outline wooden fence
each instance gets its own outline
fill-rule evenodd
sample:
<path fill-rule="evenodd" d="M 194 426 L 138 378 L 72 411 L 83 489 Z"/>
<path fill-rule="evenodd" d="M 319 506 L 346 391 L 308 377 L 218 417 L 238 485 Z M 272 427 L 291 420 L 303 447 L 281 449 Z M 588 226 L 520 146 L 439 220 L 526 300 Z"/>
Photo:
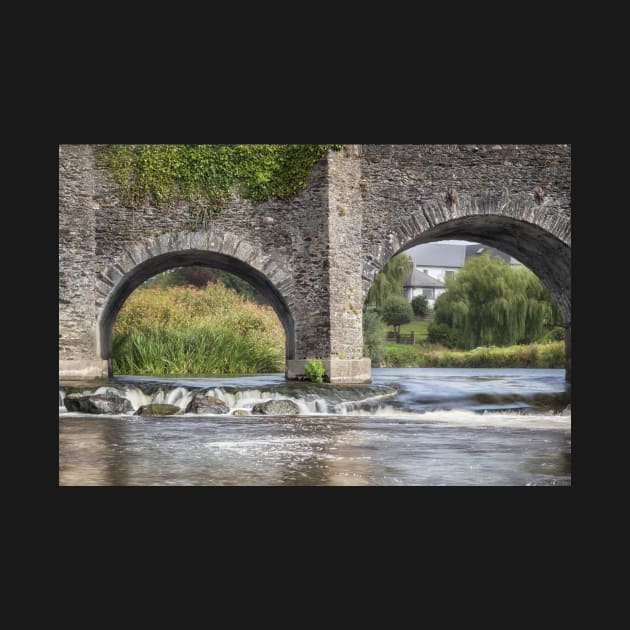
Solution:
<path fill-rule="evenodd" d="M 415 331 L 408 334 L 400 334 L 393 332 L 387 332 L 387 341 L 392 342 L 403 344 L 415 344 Z"/>

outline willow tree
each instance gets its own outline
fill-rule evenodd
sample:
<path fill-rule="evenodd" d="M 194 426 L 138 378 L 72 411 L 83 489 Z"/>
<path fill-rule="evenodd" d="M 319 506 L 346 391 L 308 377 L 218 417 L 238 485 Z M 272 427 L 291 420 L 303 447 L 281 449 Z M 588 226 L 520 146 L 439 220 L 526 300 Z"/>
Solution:
<path fill-rule="evenodd" d="M 396 296 L 402 296 L 403 292 L 403 283 L 413 267 L 413 260 L 406 254 L 402 253 L 395 256 L 387 263 L 383 267 L 374 280 L 367 294 L 364 307 L 373 306 L 380 312 L 385 302 L 391 297 Z"/>
<path fill-rule="evenodd" d="M 500 346 L 527 343 L 537 340 L 542 336 L 545 328 L 561 320 L 558 308 L 548 291 L 530 270 L 522 266 L 512 266 L 500 258 L 485 255 L 468 259 L 463 268 L 453 277 L 446 279 L 447 292 L 440 296 L 435 302 L 435 319 L 437 323 L 444 323 L 460 332 L 465 349 L 485 345 L 496 345 Z"/>

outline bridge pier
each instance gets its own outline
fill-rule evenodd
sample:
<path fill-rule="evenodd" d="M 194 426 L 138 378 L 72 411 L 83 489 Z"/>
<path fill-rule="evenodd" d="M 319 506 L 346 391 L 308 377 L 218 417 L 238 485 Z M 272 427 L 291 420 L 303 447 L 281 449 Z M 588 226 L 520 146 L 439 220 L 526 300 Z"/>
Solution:
<path fill-rule="evenodd" d="M 59 381 L 74 380 L 108 379 L 109 375 L 109 361 L 102 359 L 83 359 L 67 360 L 59 359 Z"/>
<path fill-rule="evenodd" d="M 364 297 L 362 284 L 363 260 L 361 235 L 363 223 L 360 180 L 361 174 L 359 152 L 355 148 L 344 153 L 331 152 L 327 157 L 321 191 L 317 204 L 310 207 L 311 225 L 304 231 L 309 241 L 296 240 L 301 254 L 297 259 L 301 281 L 296 293 L 293 311 L 296 318 L 296 356 L 288 359 L 285 373 L 288 380 L 300 379 L 304 374 L 304 365 L 308 359 L 320 358 L 325 369 L 325 379 L 331 383 L 371 383 L 371 360 L 363 356 L 362 310 Z M 317 242 L 318 260 L 308 253 L 312 250 L 305 243 Z"/>
<path fill-rule="evenodd" d="M 331 383 L 348 384 L 371 383 L 371 361 L 369 358 L 355 359 L 340 359 L 336 357 L 329 357 L 322 360 L 327 380 Z M 304 367 L 307 360 L 288 360 L 285 372 L 285 377 L 289 380 L 297 380 L 304 376 Z"/>

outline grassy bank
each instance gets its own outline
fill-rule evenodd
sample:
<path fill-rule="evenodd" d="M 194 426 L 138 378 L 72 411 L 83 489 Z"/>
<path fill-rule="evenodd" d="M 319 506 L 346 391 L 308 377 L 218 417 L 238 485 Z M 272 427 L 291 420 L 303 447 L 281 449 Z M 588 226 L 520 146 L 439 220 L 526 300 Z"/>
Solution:
<path fill-rule="evenodd" d="M 203 289 L 188 287 L 172 287 L 164 289 L 141 288 L 132 294 L 122 308 L 115 323 L 113 334 L 113 365 L 115 373 L 156 375 L 205 374 L 240 374 L 281 371 L 284 365 L 284 330 L 272 308 L 251 303 L 218 282 Z"/>
<path fill-rule="evenodd" d="M 428 327 L 432 322 L 428 320 L 413 319 L 412 321 L 406 324 L 401 325 L 400 330 L 401 334 L 409 334 L 413 331 L 415 334 L 416 342 L 426 339 L 428 334 Z"/>
<path fill-rule="evenodd" d="M 140 288 L 131 295 L 119 313 L 113 332 L 113 372 L 120 374 L 170 375 L 199 374 L 247 374 L 283 371 L 284 365 L 284 331 L 273 309 L 249 301 L 218 282 L 202 289 L 190 287 Z M 403 333 L 416 332 L 416 345 L 387 344 L 382 365 L 388 367 L 506 367 L 564 368 L 564 341 L 521 346 L 479 348 L 468 352 L 451 350 L 425 341 L 429 322 L 425 320 L 415 320 L 401 327 Z"/>
<path fill-rule="evenodd" d="M 565 346 L 564 341 L 542 344 L 534 344 L 518 346 L 498 347 L 493 346 L 479 348 L 469 351 L 456 351 L 433 345 L 418 344 L 414 345 L 396 344 L 387 345 L 383 367 L 453 367 L 476 368 L 486 367 L 509 368 L 565 368 Z"/>

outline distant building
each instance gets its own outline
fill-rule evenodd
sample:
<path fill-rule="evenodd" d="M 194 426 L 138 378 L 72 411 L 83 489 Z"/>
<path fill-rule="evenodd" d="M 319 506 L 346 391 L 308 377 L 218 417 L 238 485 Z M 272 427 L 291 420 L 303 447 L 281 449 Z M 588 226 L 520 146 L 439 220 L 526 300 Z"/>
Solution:
<path fill-rule="evenodd" d="M 410 301 L 415 297 L 419 295 L 424 295 L 427 299 L 430 307 L 433 308 L 436 298 L 446 291 L 444 283 L 415 268 L 413 268 L 403 285 L 403 292 L 405 297 Z"/>
<path fill-rule="evenodd" d="M 493 257 L 499 257 L 511 264 L 520 264 L 516 259 L 494 248 L 479 243 L 455 244 L 435 242 L 414 247 L 406 252 L 412 259 L 414 263 L 414 267 L 405 281 L 403 287 L 404 294 L 410 301 L 418 295 L 425 295 L 429 301 L 429 305 L 433 308 L 435 299 L 446 291 L 445 280 L 459 271 L 464 265 L 468 258 L 487 254 Z"/>
<path fill-rule="evenodd" d="M 478 243 L 474 243 L 465 247 L 465 258 L 467 259 L 471 257 L 487 254 L 491 257 L 498 257 L 511 264 L 520 264 L 518 261 L 509 255 L 494 248 Z"/>
<path fill-rule="evenodd" d="M 438 242 L 418 246 L 411 249 L 406 252 L 413 260 L 415 269 L 422 272 L 427 275 L 442 282 L 448 277 L 454 274 L 462 268 L 465 262 L 466 252 L 466 245 L 444 244 Z"/>

